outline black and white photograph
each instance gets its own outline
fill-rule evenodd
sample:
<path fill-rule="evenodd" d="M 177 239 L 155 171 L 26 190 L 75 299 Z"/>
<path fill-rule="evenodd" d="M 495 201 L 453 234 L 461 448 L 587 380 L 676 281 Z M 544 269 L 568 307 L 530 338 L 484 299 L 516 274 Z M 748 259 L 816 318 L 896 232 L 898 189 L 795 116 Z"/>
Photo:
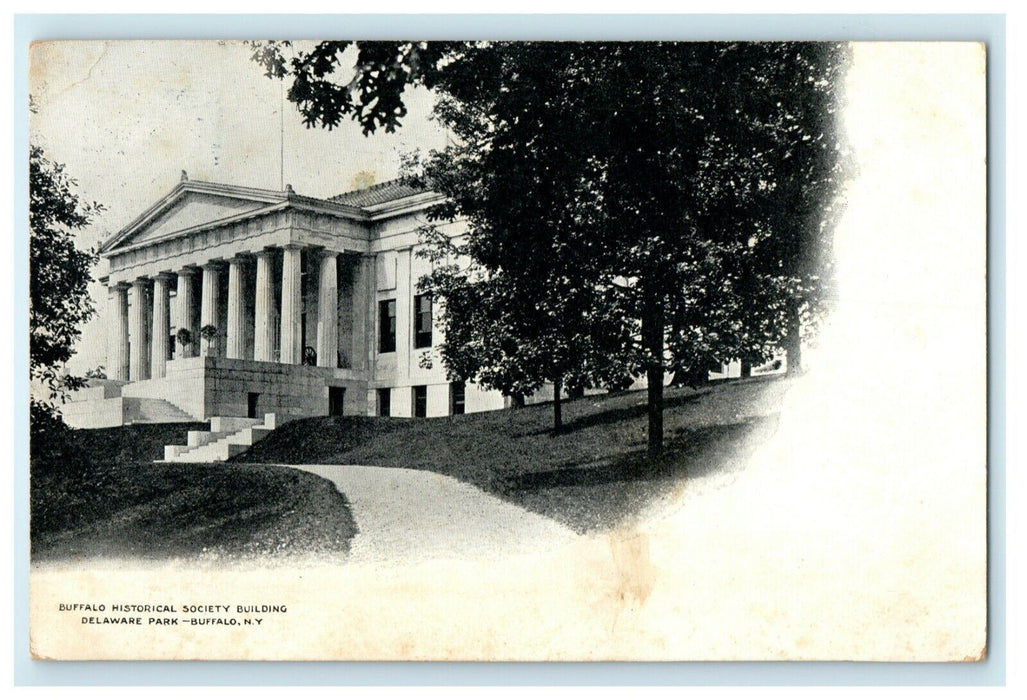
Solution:
<path fill-rule="evenodd" d="M 976 42 L 333 40 L 183 40 L 38 40 L 29 49 L 29 151 L 30 637 L 35 659 L 583 661 L 803 660 L 973 662 L 987 657 L 987 46 Z"/>

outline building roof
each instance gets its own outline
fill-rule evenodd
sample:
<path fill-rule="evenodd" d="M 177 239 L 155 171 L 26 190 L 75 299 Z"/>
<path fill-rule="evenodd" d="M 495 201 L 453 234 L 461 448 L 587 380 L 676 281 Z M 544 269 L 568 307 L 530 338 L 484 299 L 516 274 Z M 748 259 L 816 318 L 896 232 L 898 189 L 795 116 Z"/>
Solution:
<path fill-rule="evenodd" d="M 376 206 L 419 194 L 424 194 L 426 190 L 413 186 L 404 179 L 400 178 L 375 184 L 365 188 L 354 190 L 330 197 L 328 201 L 360 208 Z"/>
<path fill-rule="evenodd" d="M 163 239 L 168 234 L 178 235 L 261 215 L 287 207 L 312 210 L 352 219 L 367 221 L 409 212 L 426 206 L 437 196 L 426 190 L 410 185 L 406 180 L 398 179 L 387 181 L 325 199 L 312 198 L 296 194 L 288 184 L 284 191 L 269 190 L 192 180 L 183 171 L 182 178 L 175 188 L 120 231 L 106 240 L 98 251 L 105 256 L 116 248 L 121 249 L 131 245 L 140 233 L 155 225 L 165 227 L 153 240 Z M 208 207 L 211 211 L 194 211 L 190 221 L 182 221 L 181 209 L 196 203 L 196 195 L 220 198 L 221 207 Z M 174 215 L 179 217 L 171 224 L 167 218 Z M 136 242 L 142 244 L 150 241 Z"/>

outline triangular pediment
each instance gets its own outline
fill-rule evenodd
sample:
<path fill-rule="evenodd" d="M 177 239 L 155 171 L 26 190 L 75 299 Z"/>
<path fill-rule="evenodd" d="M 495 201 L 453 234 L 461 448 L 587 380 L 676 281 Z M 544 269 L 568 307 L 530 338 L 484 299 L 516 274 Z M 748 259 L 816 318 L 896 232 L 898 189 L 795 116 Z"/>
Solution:
<path fill-rule="evenodd" d="M 221 196 L 189 192 L 185 195 L 131 238 L 132 245 L 162 238 L 168 235 L 210 222 L 213 222 L 264 207 L 264 203 Z"/>
<path fill-rule="evenodd" d="M 185 181 L 167 196 L 155 204 L 142 215 L 102 246 L 101 252 L 107 252 L 165 239 L 181 232 L 230 219 L 265 208 L 286 200 L 286 194 L 267 190 L 259 190 Z"/>

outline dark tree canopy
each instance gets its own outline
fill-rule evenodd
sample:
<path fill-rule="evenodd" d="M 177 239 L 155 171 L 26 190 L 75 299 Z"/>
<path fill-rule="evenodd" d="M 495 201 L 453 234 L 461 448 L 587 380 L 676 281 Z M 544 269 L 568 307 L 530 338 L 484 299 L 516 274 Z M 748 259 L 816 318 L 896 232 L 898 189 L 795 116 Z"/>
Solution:
<path fill-rule="evenodd" d="M 30 228 L 30 296 L 29 300 L 30 362 L 30 378 L 45 387 L 46 395 L 32 397 L 33 423 L 46 421 L 44 414 L 53 417 L 56 402 L 64 398 L 68 390 L 80 387 L 82 380 L 64 375 L 64 366 L 73 355 L 73 346 L 80 336 L 82 324 L 94 315 L 94 309 L 87 290 L 96 256 L 92 250 L 84 251 L 76 248 L 73 231 L 86 227 L 95 213 L 101 209 L 99 204 L 82 202 L 74 191 L 75 183 L 65 171 L 64 166 L 47 159 L 41 147 L 32 146 L 30 152 L 29 166 L 30 188 L 29 218 Z"/>
<path fill-rule="evenodd" d="M 416 178 L 449 198 L 431 214 L 437 220 L 465 219 L 469 233 L 456 248 L 436 236 L 437 262 L 461 255 L 466 265 L 438 267 L 424 285 L 443 301 L 447 338 L 441 354 L 451 372 L 508 391 L 530 391 L 544 381 L 564 381 L 584 386 L 614 385 L 627 374 L 648 376 L 651 454 L 662 447 L 662 386 L 667 372 L 694 380 L 705 377 L 710 366 L 735 359 L 761 362 L 798 337 L 800 321 L 810 324 L 821 314 L 830 284 L 830 237 L 842 167 L 836 112 L 846 50 L 827 43 L 691 43 L 669 42 L 581 43 L 326 43 L 286 60 L 279 44 L 255 44 L 254 55 L 272 76 L 293 78 L 289 93 L 309 125 L 334 126 L 349 115 L 368 132 L 401 126 L 405 86 L 424 85 L 438 96 L 434 115 L 454 134 L 454 144 L 415 163 Z M 346 50 L 356 52 L 353 68 L 340 64 Z M 789 364 L 798 365 L 797 342 Z"/>

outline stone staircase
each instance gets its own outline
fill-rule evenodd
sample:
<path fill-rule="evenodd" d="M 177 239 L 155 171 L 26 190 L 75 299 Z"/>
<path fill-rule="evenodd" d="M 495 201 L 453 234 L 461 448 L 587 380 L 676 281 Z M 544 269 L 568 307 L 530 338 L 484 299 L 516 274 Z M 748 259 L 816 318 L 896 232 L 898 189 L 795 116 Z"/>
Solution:
<path fill-rule="evenodd" d="M 116 427 L 134 424 L 153 424 L 195 422 L 200 419 L 170 401 L 157 397 L 125 396 L 122 390 L 131 385 L 122 381 L 90 378 L 88 386 L 73 393 L 69 402 L 62 406 L 62 412 L 65 422 L 73 428 L 97 428 Z"/>
<path fill-rule="evenodd" d="M 164 399 L 124 397 L 124 405 L 125 424 L 193 422 L 195 419 L 184 411 Z"/>
<path fill-rule="evenodd" d="M 258 419 L 231 417 L 211 417 L 210 431 L 189 431 L 186 446 L 174 445 L 165 446 L 164 462 L 184 462 L 189 463 L 222 462 L 245 451 L 254 444 L 268 435 L 277 427 L 276 414 L 270 413 L 265 415 L 263 420 Z"/>

